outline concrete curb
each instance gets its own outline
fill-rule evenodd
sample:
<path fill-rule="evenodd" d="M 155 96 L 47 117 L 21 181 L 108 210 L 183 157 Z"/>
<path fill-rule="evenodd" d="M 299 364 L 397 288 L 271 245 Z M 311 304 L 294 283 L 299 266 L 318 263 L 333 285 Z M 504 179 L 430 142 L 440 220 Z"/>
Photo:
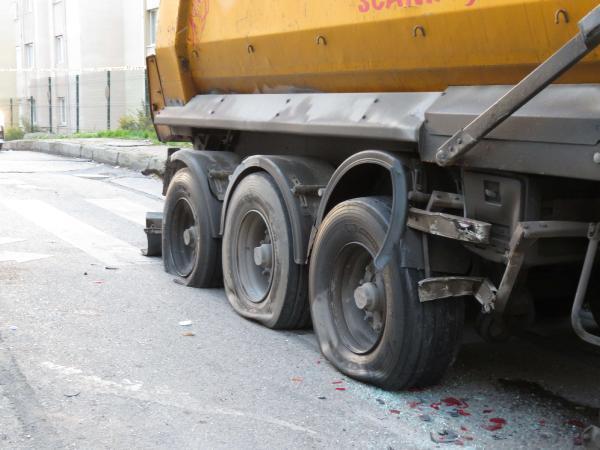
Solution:
<path fill-rule="evenodd" d="M 74 158 L 79 158 L 115 166 L 123 167 L 136 171 L 149 171 L 160 175 L 164 174 L 167 156 L 167 151 L 166 147 L 133 146 L 127 147 L 110 146 L 96 143 L 90 144 L 75 142 L 52 140 L 21 140 L 5 142 L 3 150 L 38 152 Z M 147 151 L 150 147 L 153 151 Z"/>

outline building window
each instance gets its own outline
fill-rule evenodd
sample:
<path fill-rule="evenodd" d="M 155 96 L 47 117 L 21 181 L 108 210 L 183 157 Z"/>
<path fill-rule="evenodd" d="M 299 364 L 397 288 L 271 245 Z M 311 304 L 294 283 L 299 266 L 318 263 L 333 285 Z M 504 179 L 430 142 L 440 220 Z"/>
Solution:
<path fill-rule="evenodd" d="M 27 12 L 33 12 L 33 0 L 25 0 L 26 2 L 26 8 Z"/>
<path fill-rule="evenodd" d="M 34 67 L 34 47 L 33 43 L 27 43 L 29 44 L 25 44 L 24 48 L 25 52 L 24 57 L 25 68 L 26 68 L 30 69 Z"/>
<path fill-rule="evenodd" d="M 11 5 L 12 15 L 14 20 L 18 22 L 19 16 L 18 2 L 14 1 L 13 2 Z"/>
<path fill-rule="evenodd" d="M 60 124 L 62 125 L 66 125 L 67 123 L 67 111 L 65 97 L 58 97 L 57 100 L 59 115 Z"/>
<path fill-rule="evenodd" d="M 37 124 L 37 107 L 35 97 L 31 97 L 28 99 L 29 107 L 27 112 L 20 117 L 22 117 L 23 125 L 29 124 L 30 129 L 29 132 L 33 130 Z"/>
<path fill-rule="evenodd" d="M 157 25 L 158 13 L 158 9 L 153 9 L 147 11 L 148 17 L 148 46 L 156 46 Z"/>
<path fill-rule="evenodd" d="M 64 37 L 61 35 L 55 37 L 55 61 L 57 65 L 63 63 L 64 61 Z"/>

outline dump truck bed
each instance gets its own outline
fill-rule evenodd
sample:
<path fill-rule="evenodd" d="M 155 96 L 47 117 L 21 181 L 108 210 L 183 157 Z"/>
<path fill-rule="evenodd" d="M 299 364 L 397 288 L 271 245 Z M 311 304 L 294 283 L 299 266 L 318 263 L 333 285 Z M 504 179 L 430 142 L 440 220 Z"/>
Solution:
<path fill-rule="evenodd" d="M 515 84 L 577 33 L 577 21 L 598 4 L 597 0 L 355 0 L 332 1 L 312 0 L 301 2 L 286 0 L 275 2 L 268 0 L 182 0 L 170 2 L 161 7 L 157 48 L 157 59 L 167 104 L 177 101 L 186 102 L 196 94 L 213 92 L 234 93 L 285 92 L 304 90 L 320 92 L 379 92 L 442 91 L 453 85 Z M 600 52 L 596 51 L 560 80 L 569 83 L 600 83 Z"/>

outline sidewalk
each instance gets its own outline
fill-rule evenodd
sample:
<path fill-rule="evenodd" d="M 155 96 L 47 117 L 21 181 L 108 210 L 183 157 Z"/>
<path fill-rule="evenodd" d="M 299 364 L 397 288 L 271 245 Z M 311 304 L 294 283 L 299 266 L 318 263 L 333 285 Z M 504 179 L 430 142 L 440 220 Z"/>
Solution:
<path fill-rule="evenodd" d="M 46 140 L 31 140 L 9 141 L 4 144 L 3 150 L 24 151 L 31 151 L 84 159 L 144 172 L 154 173 L 163 176 L 167 157 L 167 146 L 153 145 L 150 141 L 142 140 L 108 139 L 64 139 L 56 140 L 48 139 Z"/>

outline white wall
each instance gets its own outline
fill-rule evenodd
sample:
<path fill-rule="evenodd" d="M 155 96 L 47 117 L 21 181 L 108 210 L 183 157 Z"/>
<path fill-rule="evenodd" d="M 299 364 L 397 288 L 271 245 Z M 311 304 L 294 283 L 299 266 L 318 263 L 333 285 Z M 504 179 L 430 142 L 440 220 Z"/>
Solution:
<path fill-rule="evenodd" d="M 0 0 L 0 11 L 4 11 L 0 15 L 0 47 L 6 51 L 0 51 L 0 114 L 5 118 L 6 126 L 10 126 L 10 99 L 16 97 L 16 73 L 12 70 L 16 68 L 16 56 L 15 43 L 14 22 L 11 11 L 11 4 L 10 0 Z"/>

